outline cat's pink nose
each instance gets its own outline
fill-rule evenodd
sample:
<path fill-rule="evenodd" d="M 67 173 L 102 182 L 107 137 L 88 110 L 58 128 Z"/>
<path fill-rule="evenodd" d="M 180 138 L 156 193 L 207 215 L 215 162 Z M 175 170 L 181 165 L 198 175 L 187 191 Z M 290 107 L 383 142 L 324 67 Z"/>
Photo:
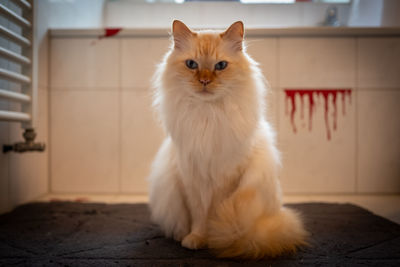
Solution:
<path fill-rule="evenodd" d="M 211 81 L 209 78 L 200 78 L 199 80 L 202 85 L 204 86 L 208 85 Z"/>

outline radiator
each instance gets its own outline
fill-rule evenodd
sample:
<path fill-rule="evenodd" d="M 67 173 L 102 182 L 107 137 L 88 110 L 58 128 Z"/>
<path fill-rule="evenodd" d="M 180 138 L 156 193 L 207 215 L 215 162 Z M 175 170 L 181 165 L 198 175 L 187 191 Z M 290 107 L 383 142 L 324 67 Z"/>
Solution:
<path fill-rule="evenodd" d="M 2 59 L 0 66 L 0 100 L 19 103 L 21 107 L 18 111 L 12 110 L 0 110 L 0 121 L 6 121 L 20 123 L 24 131 L 24 135 L 25 141 L 11 145 L 3 145 L 3 152 L 14 151 L 18 152 L 33 151 L 44 151 L 44 144 L 34 143 L 35 135 L 36 137 L 35 128 L 38 98 L 37 71 L 37 50 L 34 49 L 34 2 L 25 0 L 9 0 L 0 2 L 0 13 L 1 17 L 0 32 L 1 40 L 0 45 L 0 56 Z"/>

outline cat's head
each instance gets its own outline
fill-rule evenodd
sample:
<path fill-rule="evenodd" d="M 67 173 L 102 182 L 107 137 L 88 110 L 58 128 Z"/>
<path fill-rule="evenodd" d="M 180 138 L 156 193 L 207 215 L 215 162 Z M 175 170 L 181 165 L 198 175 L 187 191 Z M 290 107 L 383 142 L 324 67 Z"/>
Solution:
<path fill-rule="evenodd" d="M 250 74 L 249 59 L 245 54 L 243 50 L 243 38 L 244 32 L 243 23 L 240 21 L 233 23 L 228 29 L 223 32 L 213 31 L 200 31 L 196 32 L 191 30 L 181 21 L 175 20 L 172 27 L 173 45 L 165 63 L 165 76 L 167 87 L 173 87 L 179 90 L 184 90 L 189 96 L 204 100 L 215 100 L 227 94 L 231 93 L 239 87 L 243 88 L 243 84 L 248 80 Z"/>

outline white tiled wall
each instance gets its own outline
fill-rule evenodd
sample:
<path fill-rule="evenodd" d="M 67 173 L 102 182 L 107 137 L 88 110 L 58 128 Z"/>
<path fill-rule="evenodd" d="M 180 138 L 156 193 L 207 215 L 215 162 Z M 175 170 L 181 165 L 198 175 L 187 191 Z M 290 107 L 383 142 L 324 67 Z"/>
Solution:
<path fill-rule="evenodd" d="M 118 192 L 119 162 L 119 94 L 114 90 L 101 91 L 91 90 L 77 90 L 68 89 L 64 90 L 55 90 L 51 92 L 51 172 L 51 182 L 52 190 L 56 192 Z"/>
<path fill-rule="evenodd" d="M 157 122 L 157 118 L 151 108 L 151 99 L 149 91 L 144 90 L 138 91 L 126 90 L 121 93 L 121 183 L 120 192 L 127 192 L 142 193 L 146 192 L 146 182 L 143 178 L 147 176 L 149 172 L 150 163 L 158 149 L 164 137 L 163 131 Z"/>
<path fill-rule="evenodd" d="M 400 85 L 400 38 L 390 37 L 392 38 L 360 38 L 358 41 L 358 65 L 359 71 L 357 77 L 357 83 L 360 88 L 371 88 L 375 89 L 384 88 L 395 88 L 399 89 Z"/>
<path fill-rule="evenodd" d="M 358 133 L 357 137 L 358 145 L 358 191 L 365 193 L 373 193 L 377 192 L 392 193 L 400 192 L 400 117 L 400 90 L 380 90 L 360 90 L 358 100 Z"/>
<path fill-rule="evenodd" d="M 112 39 L 103 39 L 101 40 L 89 38 L 52 38 L 50 72 L 51 89 L 66 88 L 78 88 L 87 89 L 89 88 L 99 90 L 112 87 L 115 88 L 119 86 L 119 75 L 120 71 L 119 58 L 120 49 L 118 40 Z"/>
<path fill-rule="evenodd" d="M 285 88 L 327 88 L 348 87 L 353 88 L 355 84 L 355 38 L 280 38 L 279 43 L 279 79 L 280 87 Z"/>
<path fill-rule="evenodd" d="M 330 37 L 325 38 L 295 37 L 261 37 L 249 39 L 248 52 L 258 61 L 271 86 L 268 96 L 268 116 L 278 132 L 278 142 L 284 162 L 281 178 L 284 191 L 290 193 L 389 193 L 400 192 L 400 145 L 397 139 L 400 134 L 399 112 L 400 82 L 398 74 L 400 58 L 400 41 L 396 38 L 382 38 Z M 50 102 L 51 168 L 51 192 L 78 192 L 143 193 L 147 190 L 146 179 L 152 159 L 164 136 L 151 109 L 150 80 L 157 63 L 168 48 L 168 38 L 136 36 L 104 39 L 90 38 L 53 38 L 51 42 Z M 337 100 L 337 129 L 333 130 L 333 103 L 330 97 L 327 116 L 332 138 L 327 139 L 324 99 L 315 96 L 316 104 L 312 120 L 312 130 L 308 130 L 308 103 L 304 101 L 304 118 L 301 117 L 301 98 L 296 98 L 297 111 L 294 118 L 298 131 L 294 134 L 289 114 L 285 110 L 291 106 L 286 101 L 284 89 L 352 89 L 351 99 L 346 97 L 346 114 L 342 113 L 342 102 L 340 94 Z"/>
<path fill-rule="evenodd" d="M 399 118 L 400 110 L 400 38 L 393 37 L 389 38 L 358 38 L 358 69 L 357 82 L 359 87 L 357 116 L 358 122 L 357 140 L 358 152 L 357 162 L 358 174 L 358 188 L 359 192 L 378 192 L 391 193 L 400 192 L 400 122 Z"/>
<path fill-rule="evenodd" d="M 154 73 L 155 67 L 160 61 L 163 55 L 167 52 L 170 43 L 167 38 L 133 38 L 131 39 L 125 39 L 121 40 L 121 88 L 129 90 L 137 90 L 138 88 L 147 90 L 150 86 L 153 73 Z"/>

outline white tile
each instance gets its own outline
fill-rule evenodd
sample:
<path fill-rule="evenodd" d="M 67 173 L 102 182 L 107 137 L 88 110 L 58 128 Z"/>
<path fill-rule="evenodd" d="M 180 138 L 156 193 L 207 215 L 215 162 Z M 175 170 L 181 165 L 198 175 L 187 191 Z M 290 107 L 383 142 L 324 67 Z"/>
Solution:
<path fill-rule="evenodd" d="M 371 88 L 381 87 L 386 88 L 400 87 L 400 38 L 358 38 L 358 86 L 362 88 L 364 87 Z"/>
<path fill-rule="evenodd" d="M 337 95 L 337 125 L 336 130 L 333 129 L 334 119 L 333 113 L 334 107 L 331 96 L 327 99 L 329 103 L 326 122 L 325 118 L 325 102 L 323 97 L 314 94 L 315 107 L 312 114 L 311 127 L 310 130 L 309 111 L 309 98 L 305 95 L 303 101 L 303 119 L 301 115 L 302 111 L 301 98 L 296 94 L 295 101 L 296 107 L 293 118 L 294 125 L 296 126 L 296 132 L 294 132 L 291 116 L 292 106 L 289 98 L 286 103 L 286 94 L 281 90 L 279 102 L 279 120 L 278 143 L 282 153 L 283 167 L 281 174 L 282 187 L 285 193 L 345 193 L 355 192 L 355 111 L 354 96 L 352 96 L 353 103 L 349 104 L 349 97 L 345 97 L 346 108 L 346 112 L 343 116 L 343 106 L 341 96 Z M 328 128 L 332 136 L 328 140 Z"/>
<path fill-rule="evenodd" d="M 124 39 L 122 40 L 121 57 L 121 83 L 123 88 L 147 88 L 150 86 L 152 77 L 155 71 L 157 64 L 161 61 L 164 54 L 168 51 L 170 42 L 167 37 L 163 38 L 138 38 Z"/>
<path fill-rule="evenodd" d="M 157 121 L 156 116 L 151 107 L 151 102 L 150 93 L 145 91 L 144 92 L 122 91 L 121 141 L 122 145 L 121 149 L 121 192 L 131 192 L 140 193 L 147 192 L 147 183 L 146 179 L 149 173 L 151 163 L 163 139 L 163 132 Z"/>
<path fill-rule="evenodd" d="M 279 38 L 279 71 L 280 87 L 287 88 L 304 88 L 320 87 L 324 88 L 341 87 L 354 87 L 355 83 L 355 38 Z"/>
<path fill-rule="evenodd" d="M 14 153 L 10 155 L 10 201 L 13 206 L 32 200 L 48 192 L 48 152 L 30 152 L 21 154 Z M 21 139 L 18 141 L 22 141 L 22 137 Z"/>
<path fill-rule="evenodd" d="M 392 90 L 394 91 L 360 91 L 358 103 L 358 162 L 358 190 L 361 192 L 369 192 L 400 193 L 400 123 L 399 119 L 400 109 L 400 91 Z"/>
<path fill-rule="evenodd" d="M 49 119 L 49 93 L 46 87 L 38 89 L 38 115 L 36 129 L 37 127 L 37 135 L 36 140 L 42 142 L 48 143 Z"/>
<path fill-rule="evenodd" d="M 50 60 L 50 73 L 52 90 L 58 87 L 69 88 L 73 87 L 96 88 L 114 88 L 119 86 L 119 40 L 115 39 L 78 38 L 77 38 L 51 38 L 50 51 L 51 51 Z"/>
<path fill-rule="evenodd" d="M 65 90 L 51 92 L 51 115 L 50 119 L 51 131 L 51 178 L 52 192 L 117 192 L 119 180 L 119 126 L 118 99 L 119 93 L 115 92 L 90 90 L 86 91 L 73 91 Z"/>
<path fill-rule="evenodd" d="M 253 59 L 259 63 L 263 73 L 272 88 L 273 87 L 278 86 L 277 82 L 277 38 L 246 38 L 247 48 L 247 52 Z"/>

